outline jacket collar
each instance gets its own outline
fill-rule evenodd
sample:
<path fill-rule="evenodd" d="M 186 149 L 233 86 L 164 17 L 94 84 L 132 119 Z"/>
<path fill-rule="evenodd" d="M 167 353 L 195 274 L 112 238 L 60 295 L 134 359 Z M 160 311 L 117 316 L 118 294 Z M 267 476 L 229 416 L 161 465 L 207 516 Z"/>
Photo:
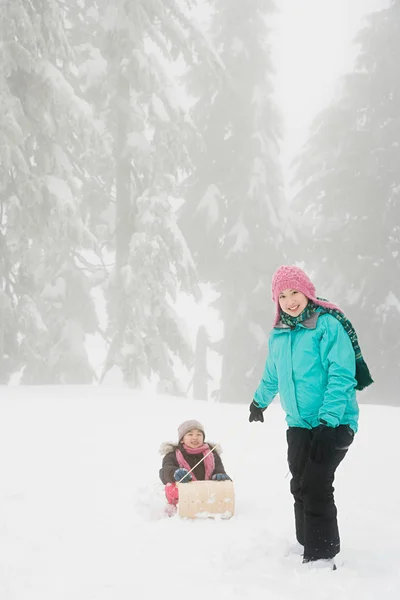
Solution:
<path fill-rule="evenodd" d="M 315 329 L 317 324 L 318 319 L 319 317 L 322 313 L 318 311 L 316 311 L 306 320 L 300 323 L 298 323 L 298 326 L 301 327 L 308 329 Z M 279 321 L 277 325 L 276 324 L 275 329 L 284 330 L 291 330 L 291 328 L 287 325 Z"/>

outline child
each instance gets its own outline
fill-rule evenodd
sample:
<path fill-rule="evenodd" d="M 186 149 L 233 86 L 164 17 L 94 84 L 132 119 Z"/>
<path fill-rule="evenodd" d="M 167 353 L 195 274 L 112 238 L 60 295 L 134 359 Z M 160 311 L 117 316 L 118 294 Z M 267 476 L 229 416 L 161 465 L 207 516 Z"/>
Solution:
<path fill-rule="evenodd" d="M 195 420 L 189 420 L 181 424 L 178 428 L 178 444 L 162 444 L 160 451 L 164 456 L 159 474 L 162 482 L 165 486 L 165 493 L 169 504 L 176 506 L 178 502 L 178 493 L 177 482 L 185 483 L 198 480 L 214 480 L 221 481 L 230 479 L 226 473 L 221 459 L 217 450 L 213 449 L 215 444 L 205 444 L 205 437 L 204 428 L 201 423 Z"/>
<path fill-rule="evenodd" d="M 333 485 L 335 470 L 344 458 L 357 430 L 359 411 L 355 392 L 373 383 L 368 368 L 363 359 L 355 331 L 340 309 L 336 305 L 316 297 L 314 286 L 304 271 L 296 266 L 281 266 L 272 278 L 272 296 L 277 308 L 274 326 L 269 338 L 269 351 L 263 376 L 250 407 L 250 421 L 264 421 L 263 413 L 279 391 L 281 405 L 286 413 L 289 468 L 292 476 L 290 487 L 294 500 L 295 528 L 298 542 L 304 546 L 303 562 L 327 565 L 336 570 L 333 558 L 341 550 Z"/>

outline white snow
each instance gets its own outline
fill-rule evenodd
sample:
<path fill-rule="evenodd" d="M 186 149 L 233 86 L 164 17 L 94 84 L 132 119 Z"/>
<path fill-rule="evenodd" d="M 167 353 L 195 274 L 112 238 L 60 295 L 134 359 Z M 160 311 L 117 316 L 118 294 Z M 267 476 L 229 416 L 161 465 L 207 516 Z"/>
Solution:
<path fill-rule="evenodd" d="M 85 117 L 85 125 L 93 124 L 93 110 L 89 103 L 88 103 L 78 96 L 75 93 L 72 87 L 67 81 L 63 75 L 53 64 L 46 60 L 43 60 L 37 63 L 37 69 L 42 75 L 43 81 L 52 87 L 53 93 L 57 99 L 57 101 L 61 103 L 63 107 L 67 107 L 76 117 Z"/>
<path fill-rule="evenodd" d="M 56 198 L 59 209 L 65 209 L 69 208 L 72 210 L 74 209 L 75 205 L 74 197 L 68 184 L 65 180 L 60 178 L 53 175 L 47 175 L 44 179 L 44 181 L 50 194 Z"/>
<path fill-rule="evenodd" d="M 389 293 L 384 304 L 382 308 L 383 313 L 388 313 L 391 308 L 393 307 L 397 309 L 400 313 L 400 302 L 396 295 L 392 292 L 389 292 Z"/>
<path fill-rule="evenodd" d="M 66 321 L 62 329 L 61 339 L 65 349 L 67 347 L 68 354 L 75 359 L 79 357 L 83 360 L 85 360 L 87 356 L 85 346 L 85 332 L 81 324 L 69 317 Z"/>
<path fill-rule="evenodd" d="M 247 58 L 249 54 L 247 50 L 243 41 L 239 38 L 235 36 L 232 40 L 231 43 L 231 50 L 232 56 L 236 58 L 238 56 L 244 51 Z"/>
<path fill-rule="evenodd" d="M 37 307 L 31 297 L 25 294 L 20 301 L 22 318 L 25 326 L 30 327 L 30 323 L 34 323 L 34 327 L 41 332 L 47 332 L 47 328 Z"/>
<path fill-rule="evenodd" d="M 192 339 L 192 323 L 189 324 L 186 319 L 179 315 L 179 313 L 174 306 L 166 305 L 165 308 L 166 315 L 168 319 L 175 323 L 177 329 L 182 340 L 191 349 L 193 344 Z"/>
<path fill-rule="evenodd" d="M 171 233 L 175 241 L 175 245 L 180 254 L 180 266 L 188 273 L 196 268 L 193 259 L 184 236 L 176 221 L 175 215 L 171 214 L 170 218 L 166 221 L 164 225 L 167 230 Z"/>
<path fill-rule="evenodd" d="M 66 294 L 67 286 L 65 279 L 62 277 L 58 277 L 55 282 L 54 285 L 50 283 L 47 283 L 44 288 L 42 293 L 42 297 L 49 300 L 54 300 L 60 298 L 64 298 Z"/>
<path fill-rule="evenodd" d="M 163 91 L 165 97 L 168 102 L 171 109 L 176 112 L 182 110 L 181 102 L 179 102 L 180 97 L 184 92 L 179 89 L 178 85 L 176 85 L 172 82 L 168 82 L 168 84 Z"/>
<path fill-rule="evenodd" d="M 102 55 L 99 49 L 87 44 L 80 47 L 90 49 L 90 56 L 80 67 L 80 73 L 82 78 L 84 78 L 86 88 L 90 88 L 99 85 L 104 77 L 106 76 L 107 70 L 107 62 Z"/>
<path fill-rule="evenodd" d="M 249 330 L 252 334 L 259 348 L 263 347 L 266 344 L 268 337 L 266 334 L 265 329 L 259 324 L 252 321 L 249 321 L 248 326 Z"/>
<path fill-rule="evenodd" d="M 399 312 L 400 312 L 400 302 L 396 295 L 392 292 L 389 292 L 385 300 L 382 305 L 377 308 L 376 312 L 382 316 L 383 323 L 385 323 L 389 316 L 393 308 Z"/>
<path fill-rule="evenodd" d="M 245 248 L 249 245 L 249 232 L 247 228 L 243 222 L 241 218 L 239 218 L 236 223 L 231 229 L 228 234 L 228 236 L 235 239 L 235 241 L 232 241 L 233 246 L 232 246 L 227 254 L 228 257 L 233 253 L 237 253 L 244 252 Z"/>
<path fill-rule="evenodd" d="M 165 106 L 162 100 L 154 93 L 153 93 L 151 97 L 151 102 L 153 110 L 158 119 L 163 122 L 166 123 L 170 122 L 170 118 L 165 108 Z"/>
<path fill-rule="evenodd" d="M 52 149 L 52 154 L 54 158 L 54 162 L 58 173 L 63 173 L 67 176 L 72 175 L 73 169 L 70 161 L 63 149 L 59 144 L 53 144 Z"/>
<path fill-rule="evenodd" d="M 132 148 L 135 149 L 145 155 L 149 155 L 153 150 L 153 148 L 144 135 L 138 132 L 132 132 L 128 134 L 127 144 Z"/>
<path fill-rule="evenodd" d="M 196 212 L 203 210 L 207 212 L 207 228 L 209 229 L 217 223 L 220 214 L 219 205 L 222 202 L 221 193 L 217 186 L 214 184 L 210 184 L 207 189 L 204 195 L 196 208 Z"/>
<path fill-rule="evenodd" d="M 251 104 L 256 105 L 256 109 L 264 106 L 268 98 L 268 91 L 265 86 L 257 85 L 255 85 L 253 89 Z"/>
<path fill-rule="evenodd" d="M 149 58 L 139 49 L 134 48 L 132 51 L 132 55 L 135 59 L 137 63 L 139 69 L 146 71 L 153 72 L 153 71 Z"/>
<path fill-rule="evenodd" d="M 346 292 L 346 302 L 349 304 L 353 305 L 357 305 L 360 301 L 364 291 L 362 287 L 358 289 L 347 289 Z"/>
<path fill-rule="evenodd" d="M 292 509 L 286 460 L 285 425 L 281 408 L 274 403 L 267 411 L 265 424 L 248 424 L 248 406 L 216 404 L 134 392 L 121 387 L 2 387 L 0 413 L 0 594 L 1 600 L 131 600 L 135 598 L 244 600 L 354 600 L 397 600 L 400 596 L 400 491 L 397 480 L 399 408 L 362 406 L 360 428 L 353 447 L 336 474 L 336 492 L 342 540 L 337 572 L 304 567 L 294 543 Z M 162 442 L 175 439 L 177 424 L 188 418 L 198 418 L 204 423 L 209 441 L 221 442 L 225 467 L 234 480 L 237 507 L 231 520 L 200 519 L 193 521 L 164 517 L 163 487 L 157 477 L 161 461 L 158 449 Z"/>

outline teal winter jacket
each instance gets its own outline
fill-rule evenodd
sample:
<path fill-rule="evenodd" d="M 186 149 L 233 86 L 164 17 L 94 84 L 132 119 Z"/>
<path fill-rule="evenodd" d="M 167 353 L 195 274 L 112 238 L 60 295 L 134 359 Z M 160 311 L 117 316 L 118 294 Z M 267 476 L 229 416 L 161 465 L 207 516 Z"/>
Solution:
<path fill-rule="evenodd" d="M 349 425 L 353 431 L 357 432 L 359 411 L 355 391 L 355 354 L 349 336 L 339 321 L 333 316 L 318 310 L 307 320 L 292 329 L 280 323 L 272 330 L 269 340 L 269 351 L 263 376 L 254 396 L 255 403 L 261 408 L 268 407 L 278 392 L 282 406 L 286 414 L 286 420 L 289 427 L 301 427 L 310 429 L 319 425 L 321 418 L 333 427 L 343 424 Z"/>

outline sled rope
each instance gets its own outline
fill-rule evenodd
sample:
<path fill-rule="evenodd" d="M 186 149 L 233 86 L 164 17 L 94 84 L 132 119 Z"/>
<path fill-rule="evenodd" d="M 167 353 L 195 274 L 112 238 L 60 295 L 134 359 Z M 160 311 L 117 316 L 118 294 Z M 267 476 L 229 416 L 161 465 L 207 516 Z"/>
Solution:
<path fill-rule="evenodd" d="M 182 480 L 186 478 L 188 474 L 189 474 L 200 464 L 204 461 L 206 457 L 210 455 L 218 446 L 220 444 L 217 444 L 207 452 L 188 472 L 177 482 L 178 484 L 182 482 Z M 250 442 L 252 442 L 255 436 L 251 435 L 249 439 L 249 441 L 246 448 L 246 452 L 242 452 L 241 457 L 243 459 L 247 453 L 248 450 L 250 446 Z M 238 427 L 234 429 L 234 434 L 240 426 L 241 429 L 242 425 L 241 423 Z M 254 427 L 251 431 L 251 434 L 255 433 L 254 432 Z"/>
<path fill-rule="evenodd" d="M 213 448 L 208 451 L 193 467 L 190 471 L 189 471 L 177 482 L 178 484 L 182 482 L 182 480 L 186 478 L 188 474 L 189 474 L 200 464 L 204 461 L 206 457 L 210 455 L 218 446 L 218 444 L 216 444 Z"/>

